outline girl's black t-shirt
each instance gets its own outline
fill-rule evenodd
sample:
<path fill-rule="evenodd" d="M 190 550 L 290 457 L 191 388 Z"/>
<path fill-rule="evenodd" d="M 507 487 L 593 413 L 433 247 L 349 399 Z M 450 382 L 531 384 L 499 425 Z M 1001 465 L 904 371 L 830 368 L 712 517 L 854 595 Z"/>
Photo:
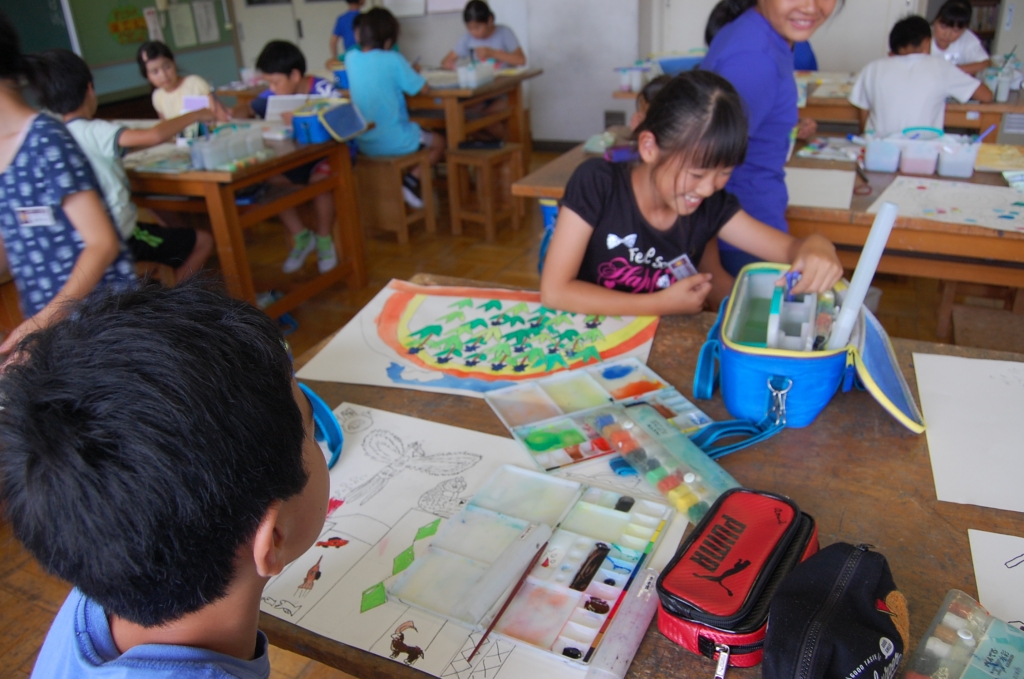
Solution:
<path fill-rule="evenodd" d="M 693 214 L 679 217 L 669 230 L 661 231 L 651 226 L 643 216 L 634 197 L 631 181 L 632 163 L 610 163 L 598 157 L 583 162 L 570 178 L 562 202 L 594 229 L 577 278 L 612 289 L 633 293 L 650 293 L 669 286 L 676 280 L 667 263 L 685 252 L 695 266 L 699 263 L 707 243 L 741 208 L 738 198 L 722 189 L 703 201 Z"/>

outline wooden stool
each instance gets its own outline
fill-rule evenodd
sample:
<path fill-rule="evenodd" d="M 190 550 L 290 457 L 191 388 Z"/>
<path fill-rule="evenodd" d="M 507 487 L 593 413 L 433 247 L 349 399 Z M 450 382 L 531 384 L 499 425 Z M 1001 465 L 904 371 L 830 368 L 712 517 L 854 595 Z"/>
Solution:
<path fill-rule="evenodd" d="M 1019 289 L 979 284 L 961 283 L 954 281 L 942 280 L 939 285 L 941 294 L 936 332 L 939 341 L 948 341 L 951 335 L 952 317 L 955 300 L 957 294 L 998 300 L 1003 302 L 1003 308 L 1018 314 L 1024 314 L 1024 288 Z"/>
<path fill-rule="evenodd" d="M 954 343 L 959 346 L 964 346 L 1019 353 L 1024 351 L 1024 314 L 1015 313 L 1011 310 L 980 307 L 964 305 L 954 305 L 952 311 L 952 320 Z"/>
<path fill-rule="evenodd" d="M 428 149 L 423 149 L 414 153 L 401 156 L 383 156 L 371 157 L 359 154 L 354 167 L 359 201 L 359 213 L 364 231 L 371 229 L 396 232 L 399 244 L 406 245 L 409 241 L 409 224 L 423 219 L 427 234 L 436 234 L 436 226 L 433 188 Z M 402 176 L 415 166 L 419 166 L 423 208 L 413 209 L 405 204 L 402 191 Z"/>
<path fill-rule="evenodd" d="M 513 230 L 518 230 L 523 212 L 522 202 L 511 195 L 511 185 L 522 177 L 522 145 L 517 143 L 506 143 L 503 147 L 495 149 L 449 150 L 447 154 L 448 180 L 452 233 L 458 236 L 462 231 L 462 221 L 467 220 L 483 223 L 486 241 L 493 242 L 496 236 L 496 223 L 506 218 L 510 220 Z M 472 166 L 476 171 L 475 191 L 471 192 L 469 170 Z"/>

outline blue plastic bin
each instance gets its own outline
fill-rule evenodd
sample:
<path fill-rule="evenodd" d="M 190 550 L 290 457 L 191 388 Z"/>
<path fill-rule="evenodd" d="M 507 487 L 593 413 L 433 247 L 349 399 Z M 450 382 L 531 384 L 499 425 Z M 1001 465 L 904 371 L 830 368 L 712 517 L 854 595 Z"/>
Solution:
<path fill-rule="evenodd" d="M 704 57 L 700 55 L 696 56 L 675 56 L 659 57 L 657 60 L 663 72 L 669 76 L 673 76 L 679 73 L 692 70 L 701 64 Z"/>

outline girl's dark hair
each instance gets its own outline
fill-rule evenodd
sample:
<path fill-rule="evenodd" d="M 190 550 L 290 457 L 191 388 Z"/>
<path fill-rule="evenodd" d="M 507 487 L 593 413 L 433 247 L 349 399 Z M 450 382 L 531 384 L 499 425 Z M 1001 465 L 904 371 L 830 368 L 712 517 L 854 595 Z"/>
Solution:
<path fill-rule="evenodd" d="M 20 49 L 20 38 L 13 24 L 4 12 L 0 11 L 0 79 L 16 80 L 25 74 L 26 68 Z"/>
<path fill-rule="evenodd" d="M 470 0 L 466 5 L 463 12 L 463 17 L 464 23 L 486 23 L 495 17 L 492 11 L 488 5 L 484 0 Z"/>
<path fill-rule="evenodd" d="M 710 71 L 696 70 L 675 75 L 652 100 L 645 118 L 634 132 L 634 139 L 638 139 L 641 132 L 647 131 L 653 134 L 660 150 L 669 158 L 681 155 L 691 167 L 706 168 L 735 167 L 743 162 L 747 149 L 748 129 L 741 99 L 733 86 L 724 78 Z"/>
<path fill-rule="evenodd" d="M 144 79 L 148 79 L 146 65 L 148 61 L 161 57 L 165 57 L 171 61 L 175 60 L 173 53 L 165 43 L 158 41 L 146 41 L 138 48 L 136 59 L 139 66 L 141 75 Z"/>
<path fill-rule="evenodd" d="M 649 106 L 654 99 L 667 83 L 671 81 L 671 76 L 663 74 L 652 79 L 642 88 L 637 97 L 638 102 L 642 100 Z"/>
<path fill-rule="evenodd" d="M 28 65 L 30 84 L 38 96 L 39 103 L 45 108 L 54 113 L 63 115 L 77 110 L 84 102 L 89 86 L 93 81 L 90 69 L 81 57 L 65 49 L 53 49 L 45 52 L 23 57 Z"/>
<path fill-rule="evenodd" d="M 940 8 L 936 16 L 935 20 L 949 27 L 959 29 L 968 27 L 971 20 L 973 9 L 971 3 L 966 0 L 947 0 Z"/>
<path fill-rule="evenodd" d="M 704 37 L 706 43 L 709 47 L 713 39 L 722 28 L 736 19 L 745 12 L 757 4 L 757 0 L 720 0 L 717 5 L 713 8 L 706 25 Z M 840 8 L 845 0 L 838 0 Z M 960 0 L 949 0 L 954 3 Z"/>
<path fill-rule="evenodd" d="M 397 42 L 399 33 L 399 24 L 391 12 L 383 8 L 374 8 L 360 15 L 356 31 L 357 41 L 361 48 L 372 49 L 388 49 Z"/>

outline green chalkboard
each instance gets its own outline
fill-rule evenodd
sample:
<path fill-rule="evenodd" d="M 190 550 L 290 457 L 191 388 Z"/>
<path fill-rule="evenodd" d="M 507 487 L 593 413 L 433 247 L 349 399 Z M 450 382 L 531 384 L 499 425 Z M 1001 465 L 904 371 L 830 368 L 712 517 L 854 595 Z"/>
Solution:
<path fill-rule="evenodd" d="M 71 49 L 72 45 L 63 13 L 60 0 L 0 0 L 0 8 L 10 17 L 19 33 L 23 53 L 32 53 L 54 48 Z"/>
<path fill-rule="evenodd" d="M 139 44 L 149 39 L 144 10 L 155 5 L 154 0 L 69 0 L 83 57 L 92 68 L 134 61 Z M 225 29 L 224 0 L 198 0 L 191 2 L 180 1 L 169 5 L 169 11 L 159 13 L 164 41 L 175 52 L 187 49 L 203 49 L 232 43 L 232 33 Z M 204 35 L 196 21 L 206 15 L 204 9 L 215 14 L 216 40 L 212 34 Z M 192 30 L 183 32 L 174 28 L 182 25 Z M 192 34 L 187 42 L 183 40 L 188 32 Z"/>

